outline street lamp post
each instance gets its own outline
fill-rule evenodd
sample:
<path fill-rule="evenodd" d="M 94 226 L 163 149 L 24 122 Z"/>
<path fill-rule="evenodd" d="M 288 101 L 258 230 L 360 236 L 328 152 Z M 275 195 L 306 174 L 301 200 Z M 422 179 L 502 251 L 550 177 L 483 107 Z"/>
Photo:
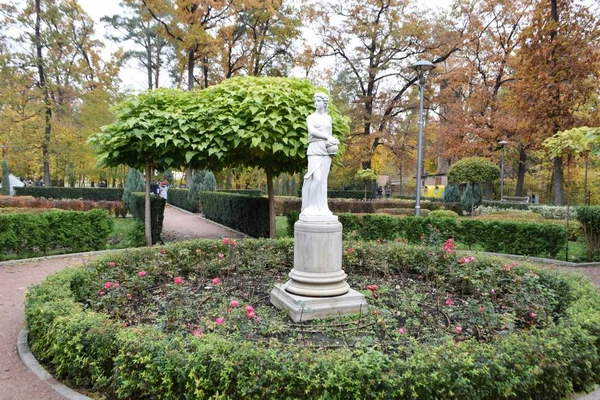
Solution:
<path fill-rule="evenodd" d="M 420 194 L 422 170 L 422 143 L 423 127 L 424 123 L 423 118 L 424 88 L 427 78 L 426 73 L 430 71 L 435 67 L 430 61 L 421 60 L 410 66 L 417 72 L 420 91 L 420 104 L 418 133 L 417 154 L 417 174 L 415 214 L 416 216 L 420 216 Z"/>
<path fill-rule="evenodd" d="M 501 189 L 500 187 L 501 192 L 500 201 L 503 201 L 504 189 L 504 165 L 505 149 L 505 145 L 509 143 L 503 139 L 502 141 L 498 142 L 502 146 L 501 165 Z"/>

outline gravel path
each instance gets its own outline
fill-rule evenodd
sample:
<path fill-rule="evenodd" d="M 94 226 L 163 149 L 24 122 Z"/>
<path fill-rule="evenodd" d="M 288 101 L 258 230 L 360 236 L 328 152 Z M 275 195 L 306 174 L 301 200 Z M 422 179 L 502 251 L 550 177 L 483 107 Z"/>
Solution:
<path fill-rule="evenodd" d="M 25 293 L 28 286 L 41 282 L 48 274 L 62 269 L 68 266 L 89 261 L 98 256 L 97 255 L 68 255 L 46 259 L 38 259 L 21 262 L 10 262 L 0 263 L 0 400 L 59 400 L 63 398 L 47 385 L 26 369 L 17 355 L 16 348 L 17 335 L 24 325 L 24 305 Z M 243 235 L 213 223 L 195 214 L 188 213 L 168 205 L 165 210 L 164 229 L 164 240 L 168 242 L 172 241 L 198 238 L 243 237 Z M 590 267 L 575 268 L 549 267 L 563 270 L 576 271 L 588 276 L 596 285 L 600 287 L 600 268 Z"/>

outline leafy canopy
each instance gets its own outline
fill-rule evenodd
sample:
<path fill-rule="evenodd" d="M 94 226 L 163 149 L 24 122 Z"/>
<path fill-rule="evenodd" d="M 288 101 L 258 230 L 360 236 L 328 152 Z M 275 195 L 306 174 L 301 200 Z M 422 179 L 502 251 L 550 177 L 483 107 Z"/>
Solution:
<path fill-rule="evenodd" d="M 124 164 L 139 169 L 149 160 L 154 168 L 163 169 L 182 166 L 204 169 L 218 170 L 228 165 L 238 165 L 270 169 L 276 174 L 284 172 L 296 173 L 306 168 L 307 131 L 306 118 L 314 109 L 312 96 L 319 90 L 304 79 L 240 77 L 227 80 L 220 84 L 196 92 L 188 92 L 172 89 L 160 89 L 144 93 L 120 103 L 116 108 L 117 121 L 110 125 L 103 127 L 102 132 L 91 137 L 90 142 L 96 147 L 101 165 L 112 166 Z M 332 118 L 334 136 L 341 137 L 348 131 L 348 124 L 330 101 L 329 112 Z"/>
<path fill-rule="evenodd" d="M 465 158 L 459 161 L 451 167 L 448 173 L 448 178 L 450 182 L 485 182 L 483 181 L 498 179 L 500 176 L 500 171 L 499 167 L 489 160 L 481 157 L 468 157 L 470 158 Z"/>

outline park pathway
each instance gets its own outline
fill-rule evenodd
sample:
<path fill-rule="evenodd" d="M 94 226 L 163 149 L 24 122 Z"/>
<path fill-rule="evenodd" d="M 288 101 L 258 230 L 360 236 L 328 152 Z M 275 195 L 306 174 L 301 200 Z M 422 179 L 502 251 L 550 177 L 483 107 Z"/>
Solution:
<path fill-rule="evenodd" d="M 98 257 L 96 252 L 86 254 L 68 255 L 12 262 L 0 262 L 0 400 L 62 400 L 63 398 L 48 385 L 26 369 L 17 354 L 16 345 L 18 333 L 24 326 L 24 298 L 28 286 L 41 282 L 47 275 L 71 265 L 88 262 Z M 215 224 L 199 216 L 168 205 L 165 209 L 165 218 L 163 223 L 164 241 L 170 241 L 200 238 L 243 237 L 244 235 Z M 590 277 L 600 287 L 600 268 L 588 267 L 586 268 L 572 268 L 568 270 L 576 270 Z M 596 392 L 585 397 L 585 400 L 600 399 L 600 395 Z"/>

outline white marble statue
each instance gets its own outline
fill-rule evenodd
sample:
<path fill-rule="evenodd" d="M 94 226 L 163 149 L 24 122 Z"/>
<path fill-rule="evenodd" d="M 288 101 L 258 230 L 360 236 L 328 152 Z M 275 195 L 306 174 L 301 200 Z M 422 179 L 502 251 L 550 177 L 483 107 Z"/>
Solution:
<path fill-rule="evenodd" d="M 339 142 L 332 134 L 332 118 L 327 114 L 328 96 L 326 93 L 316 93 L 313 98 L 316 111 L 307 117 L 308 134 L 309 144 L 307 153 L 308 157 L 308 171 L 304 177 L 304 182 L 302 190 L 302 207 L 301 216 L 328 216 L 332 215 L 327 203 L 327 180 L 331 165 L 331 157 L 337 153 Z"/>

